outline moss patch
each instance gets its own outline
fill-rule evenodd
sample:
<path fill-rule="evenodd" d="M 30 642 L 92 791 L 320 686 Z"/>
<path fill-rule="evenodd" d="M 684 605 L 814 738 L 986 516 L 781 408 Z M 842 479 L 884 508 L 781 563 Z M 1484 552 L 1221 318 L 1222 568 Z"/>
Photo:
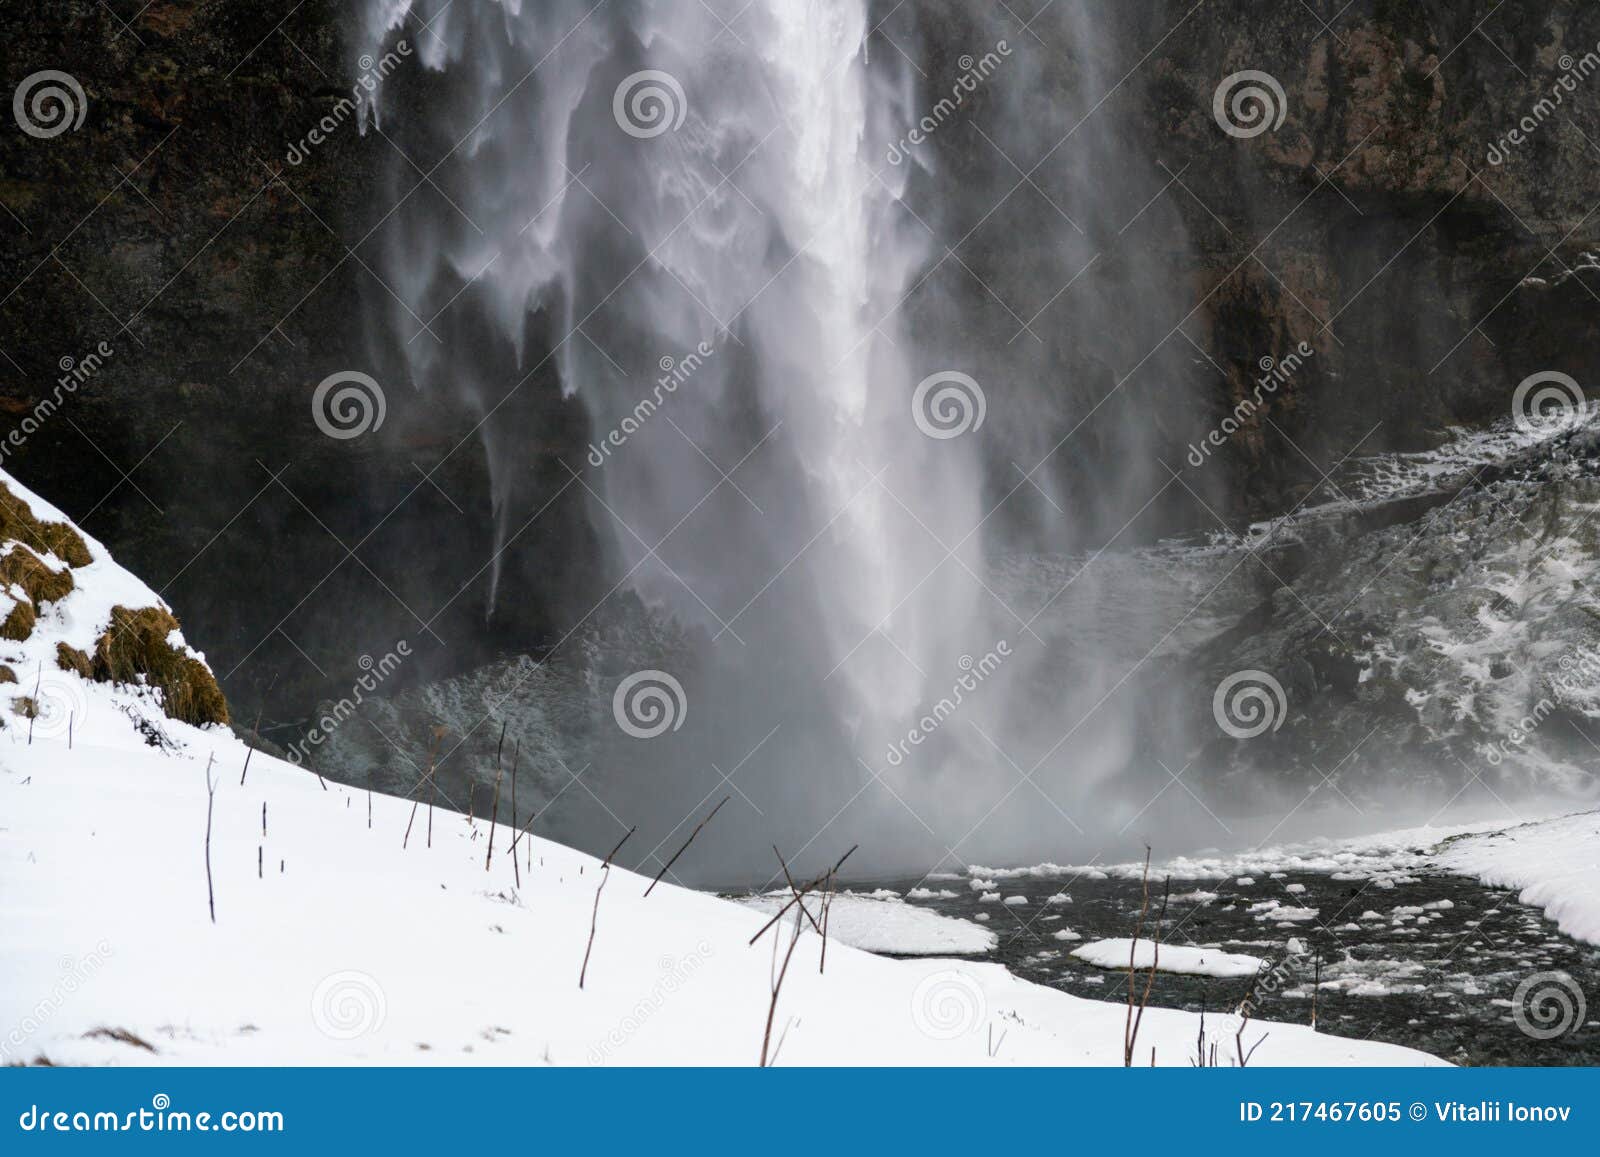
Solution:
<path fill-rule="evenodd" d="M 93 560 L 81 535 L 69 524 L 58 522 L 48 522 L 38 519 L 27 504 L 10 490 L 4 482 L 0 482 L 0 541 L 15 540 L 41 552 L 54 554 L 72 567 L 88 566 Z"/>
<path fill-rule="evenodd" d="M 164 609 L 153 607 L 135 609 L 119 606 L 112 609 L 110 628 L 98 640 L 93 661 L 93 677 L 100 681 L 137 683 L 142 675 L 147 683 L 162 690 L 164 711 L 173 718 L 196 725 L 229 722 L 227 703 L 212 673 L 198 660 L 175 649 L 167 640 L 170 633 L 180 628 L 176 619 Z"/>
<path fill-rule="evenodd" d="M 30 637 L 36 621 L 36 615 L 32 602 L 19 601 L 0 624 L 0 638 L 16 641 L 23 641 Z"/>
<path fill-rule="evenodd" d="M 57 664 L 60 669 L 74 672 L 87 679 L 93 678 L 93 662 L 90 656 L 64 642 L 57 644 Z M 0 678 L 0 682 L 6 681 Z"/>
<path fill-rule="evenodd" d="M 23 589 L 35 604 L 60 600 L 74 589 L 75 583 L 70 569 L 53 570 L 30 549 L 21 543 L 13 542 L 0 559 L 0 584 L 15 584 Z"/>
<path fill-rule="evenodd" d="M 15 673 L 11 667 L 7 665 L 0 664 L 0 684 L 12 683 L 16 683 L 17 679 Z"/>

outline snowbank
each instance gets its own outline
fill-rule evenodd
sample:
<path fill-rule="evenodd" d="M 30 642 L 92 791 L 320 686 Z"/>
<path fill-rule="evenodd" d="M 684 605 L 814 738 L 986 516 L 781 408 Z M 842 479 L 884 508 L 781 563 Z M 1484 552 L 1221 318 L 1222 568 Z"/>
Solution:
<path fill-rule="evenodd" d="M 1437 861 L 1442 868 L 1479 878 L 1487 885 L 1519 889 L 1521 902 L 1543 909 L 1566 935 L 1600 945 L 1600 812 L 1589 812 L 1454 840 L 1446 845 Z"/>

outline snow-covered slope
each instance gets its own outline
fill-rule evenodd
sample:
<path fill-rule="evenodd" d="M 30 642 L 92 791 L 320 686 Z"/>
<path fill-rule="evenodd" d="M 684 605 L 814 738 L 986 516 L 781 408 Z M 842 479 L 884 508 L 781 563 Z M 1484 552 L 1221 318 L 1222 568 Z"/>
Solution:
<path fill-rule="evenodd" d="M 155 715 L 161 697 L 149 688 L 116 687 L 54 668 L 44 649 L 60 635 L 87 640 L 103 629 L 112 604 L 158 601 L 86 537 L 94 562 L 77 570 L 78 589 L 42 612 L 37 638 L 8 646 L 58 684 L 74 726 L 35 726 L 32 743 L 14 717 L 0 737 L 0 1055 L 8 1062 L 241 1065 L 291 1063 L 756 1064 L 772 998 L 775 938 L 780 968 L 792 926 L 748 944 L 767 917 L 744 906 L 663 883 L 646 899 L 647 880 L 550 841 L 533 838 L 508 855 L 513 832 L 482 821 L 331 783 L 257 752 L 242 783 L 246 749 L 224 726 L 199 727 L 159 717 L 159 747 L 124 709 Z M 830 942 L 822 973 L 818 937 L 802 931 L 777 999 L 771 1036 L 777 1064 L 1120 1064 L 1125 1009 L 1021 982 L 997 965 L 950 960 L 896 961 Z M 1416 1051 L 1263 1022 L 1270 1034 L 1252 1064 L 1436 1064 Z M 1154 1008 L 1145 1015 L 1137 1053 L 1183 1067 L 1196 1045 L 1196 1017 Z M 593 920 L 595 932 L 585 987 L 577 984 Z M 61 517 L 12 483 L 42 517 Z"/>

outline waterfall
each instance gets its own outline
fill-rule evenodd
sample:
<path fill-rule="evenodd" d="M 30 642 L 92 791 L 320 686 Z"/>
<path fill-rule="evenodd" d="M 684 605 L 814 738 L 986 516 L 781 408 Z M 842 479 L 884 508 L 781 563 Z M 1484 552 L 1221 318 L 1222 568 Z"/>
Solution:
<path fill-rule="evenodd" d="M 1100 124 L 1085 134 L 1094 164 L 1071 169 L 1089 204 L 1081 224 L 1025 189 L 993 223 L 984 256 L 955 247 L 986 221 L 1002 187 L 967 190 L 941 150 L 964 131 L 965 101 L 991 100 L 988 131 L 1021 156 L 1042 154 L 1063 120 L 1093 105 L 1093 29 L 1062 17 L 1083 62 L 1081 105 L 1038 118 L 1012 25 L 937 4 L 925 18 L 965 24 L 957 77 L 932 80 L 910 62 L 916 17 L 868 0 L 757 0 L 736 16 L 702 4 L 572 0 L 369 0 L 363 26 L 370 51 L 404 36 L 423 67 L 395 108 L 385 86 L 363 112 L 367 126 L 394 141 L 395 223 L 383 232 L 384 328 L 418 392 L 470 406 L 490 473 L 494 530 L 489 612 L 525 596 L 506 579 L 502 555 L 555 484 L 582 490 L 618 586 L 705 639 L 703 668 L 687 674 L 690 727 L 647 751 L 652 770 L 618 770 L 618 792 L 644 807 L 683 808 L 775 732 L 752 771 L 800 841 L 869 789 L 851 820 L 892 816 L 901 855 L 942 854 L 1042 752 L 1060 779 L 1089 774 L 1076 744 L 1060 750 L 1057 716 L 1090 703 L 1113 681 L 1088 643 L 1068 663 L 1041 655 L 1031 614 L 995 588 L 993 558 L 1011 548 L 1082 550 L 1126 512 L 1094 476 L 1125 478 L 1139 426 L 1119 421 L 1064 466 L 1049 451 L 1104 391 L 1097 381 L 1062 380 L 1067 353 L 1132 364 L 1157 289 L 1124 285 L 1070 322 L 1037 321 L 1125 213 L 1121 144 Z M 591 431 L 588 451 L 536 482 L 531 396 L 554 389 L 581 405 Z M 1092 729 L 1105 768 L 1126 757 L 1123 715 Z M 960 727 L 935 707 L 965 686 Z M 1033 298 L 1002 316 L 991 299 Z M 1030 214 L 1026 232 L 1006 220 L 1014 210 Z M 1015 179 L 998 164 L 982 182 Z"/>

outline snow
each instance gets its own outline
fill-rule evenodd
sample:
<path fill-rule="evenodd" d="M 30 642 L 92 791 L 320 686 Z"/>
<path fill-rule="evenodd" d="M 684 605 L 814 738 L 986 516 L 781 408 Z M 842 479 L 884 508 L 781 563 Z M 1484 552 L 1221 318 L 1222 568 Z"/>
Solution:
<path fill-rule="evenodd" d="M 518 889 L 504 851 L 513 832 L 500 824 L 490 871 L 484 869 L 488 824 L 439 810 L 428 848 L 423 813 L 402 849 L 411 802 L 375 794 L 368 829 L 365 795 L 256 753 L 244 788 L 237 781 L 245 750 L 228 735 L 172 725 L 184 752 L 47 740 L 0 747 L 0 921 L 0 1033 L 21 1029 L 15 1058 L 70 1064 L 755 1064 L 770 996 L 771 933 L 754 947 L 746 943 L 767 918 L 745 906 L 664 883 L 643 899 L 647 879 L 617 867 L 608 875 L 585 989 L 576 986 L 600 877 L 596 858 L 539 838 L 531 842 Z M 1122 1009 L 1017 980 L 1000 965 L 949 959 L 893 960 L 832 942 L 821 974 L 818 937 L 804 930 L 779 1000 L 780 1065 L 1121 1064 Z M 1255 1064 L 1441 1064 L 1413 1050 L 1275 1025 Z M 1139 1040 L 1166 1065 L 1186 1065 L 1198 1023 L 1191 1013 L 1151 1008 Z M 212 854 L 218 922 L 209 922 L 203 860 L 206 756 L 218 757 Z M 154 1046 L 153 1053 L 87 1032 L 123 1029 Z M 1007 1028 L 1005 1049 L 988 1058 L 985 1027 Z M 849 900 L 830 915 L 830 933 L 845 926 Z M 85 977 L 57 1002 L 68 969 Z M 256 847 L 265 848 L 266 874 L 257 879 Z M 261 837 L 261 803 L 269 804 L 268 835 Z"/>
<path fill-rule="evenodd" d="M 910 956 L 967 955 L 987 953 L 996 946 L 997 936 L 976 924 L 903 902 L 894 893 L 881 890 L 871 894 L 837 893 L 830 902 L 828 929 L 829 938 L 868 951 Z M 787 904 L 793 895 L 787 890 L 739 899 L 739 903 L 771 915 Z"/>
<path fill-rule="evenodd" d="M 1600 812 L 1593 811 L 1458 839 L 1445 847 L 1438 861 L 1441 868 L 1476 877 L 1488 885 L 1518 889 L 1520 902 L 1543 909 L 1565 934 L 1592 944 L 1600 944 Z"/>
<path fill-rule="evenodd" d="M 87 1065 L 492 1064 L 754 1065 L 770 1003 L 774 943 L 789 946 L 790 921 L 749 944 L 768 917 L 748 906 L 664 882 L 646 899 L 647 878 L 543 838 L 524 838 L 513 869 L 510 829 L 330 782 L 258 751 L 240 783 L 247 750 L 225 727 L 197 728 L 166 719 L 152 690 L 92 683 L 52 666 L 55 641 L 90 642 L 113 604 L 158 605 L 158 598 L 85 535 L 94 563 L 73 572 L 80 589 L 46 610 L 32 639 L 0 649 L 11 661 L 37 664 L 73 708 L 73 736 L 39 718 L 32 744 L 13 718 L 0 737 L 0 1061 Z M 817 935 L 803 925 L 777 1003 L 774 1036 L 778 1065 L 1121 1065 L 1125 1008 L 1022 981 L 997 964 L 957 959 L 892 959 L 851 947 L 854 920 L 937 916 L 896 899 L 841 895 L 831 914 L 825 972 Z M 1258 1065 L 1443 1065 L 1416 1050 L 1261 1021 L 1271 1034 L 1252 1062 Z M 1192 1013 L 1151 1007 L 1144 1015 L 1138 1050 L 1155 1048 L 1158 1064 L 1187 1067 L 1199 1023 Z M 155 718 L 171 743 L 148 747 L 124 708 Z M 44 518 L 63 517 L 12 482 L 10 486 Z M 593 919 L 596 927 L 585 986 L 577 986 Z M 991 1056 L 986 1028 L 1004 1030 L 1004 1045 Z"/>
<path fill-rule="evenodd" d="M 1140 940 L 1133 954 L 1134 967 L 1149 969 L 1153 962 L 1161 972 L 1224 978 L 1250 977 L 1256 975 L 1265 963 L 1262 959 L 1254 956 L 1224 952 L 1218 949 L 1164 944 L 1160 946 L 1159 960 L 1151 940 Z M 1095 941 L 1073 950 L 1071 955 L 1097 967 L 1124 970 L 1128 968 L 1133 943 L 1128 937 Z"/>

